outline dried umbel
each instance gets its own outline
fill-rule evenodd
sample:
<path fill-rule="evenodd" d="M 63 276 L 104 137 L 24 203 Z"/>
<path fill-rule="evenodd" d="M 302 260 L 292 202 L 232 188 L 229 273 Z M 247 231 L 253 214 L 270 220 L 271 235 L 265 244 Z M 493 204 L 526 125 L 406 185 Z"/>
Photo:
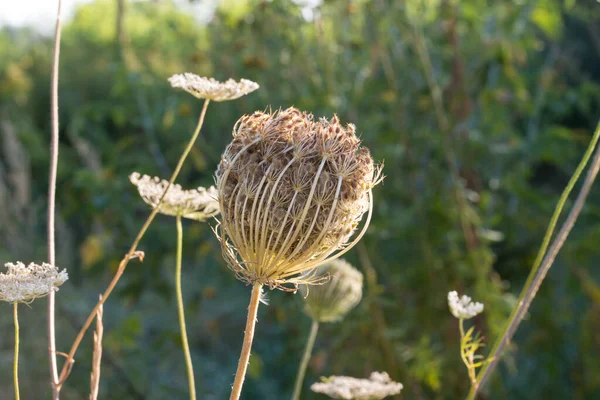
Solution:
<path fill-rule="evenodd" d="M 201 77 L 191 73 L 185 73 L 183 74 L 176 74 L 169 78 L 170 85 L 175 88 L 180 88 L 198 98 L 219 102 L 237 99 L 258 89 L 259 85 L 253 81 L 242 79 L 238 82 L 230 78 L 225 82 L 220 82 L 212 78 Z"/>
<path fill-rule="evenodd" d="M 166 215 L 173 216 L 179 216 L 199 221 L 203 221 L 219 213 L 219 207 L 217 191 L 212 185 L 208 190 L 202 187 L 190 190 L 183 190 L 179 184 L 172 184 L 160 205 L 159 212 Z M 145 202 L 154 208 L 158 205 L 160 199 L 168 185 L 168 181 L 146 175 L 141 176 L 139 173 L 135 172 L 130 175 L 130 180 L 138 189 L 140 195 Z"/>
<path fill-rule="evenodd" d="M 469 319 L 483 312 L 484 306 L 482 303 L 477 302 L 473 302 L 470 296 L 464 295 L 459 298 L 457 291 L 452 291 L 448 293 L 448 302 L 451 313 L 458 319 Z"/>
<path fill-rule="evenodd" d="M 367 148 L 363 147 L 356 135 L 354 125 L 342 126 L 337 117 L 315 121 L 311 115 L 293 108 L 273 113 L 258 112 L 241 118 L 234 127 L 232 141 L 225 150 L 216 174 L 222 218 L 221 225 L 217 231 L 228 264 L 242 281 L 282 288 L 287 283 L 294 284 L 311 282 L 313 269 L 343 254 L 356 244 L 366 230 L 370 220 L 372 208 L 372 189 L 380 180 L 380 168 L 375 166 Z M 349 243 L 363 215 L 368 210 L 368 217 L 360 233 Z"/>
<path fill-rule="evenodd" d="M 360 400 L 376 400 L 399 394 L 403 387 L 401 383 L 393 382 L 386 372 L 373 372 L 368 379 L 359 379 L 351 377 L 341 376 L 332 376 L 328 378 L 322 378 L 322 382 L 315 383 L 311 386 L 311 390 L 315 392 L 324 394 L 335 399 Z"/>
<path fill-rule="evenodd" d="M 336 259 L 318 268 L 316 276 L 330 276 L 330 280 L 322 285 L 315 285 L 309 288 L 303 285 L 300 288 L 303 293 L 305 301 L 305 311 L 312 319 L 318 322 L 331 322 L 338 321 L 344 317 L 347 313 L 359 303 L 362 297 L 363 275 L 345 260 Z"/>
<path fill-rule="evenodd" d="M 14 263 L 6 263 L 5 267 L 9 270 L 5 273 L 0 273 L 0 301 L 5 301 L 11 303 L 29 303 L 38 298 L 45 297 L 51 292 L 58 291 L 58 286 L 62 285 L 68 278 L 67 270 L 59 271 L 55 266 L 45 263 L 40 265 L 31 263 L 27 266 L 21 262 Z"/>

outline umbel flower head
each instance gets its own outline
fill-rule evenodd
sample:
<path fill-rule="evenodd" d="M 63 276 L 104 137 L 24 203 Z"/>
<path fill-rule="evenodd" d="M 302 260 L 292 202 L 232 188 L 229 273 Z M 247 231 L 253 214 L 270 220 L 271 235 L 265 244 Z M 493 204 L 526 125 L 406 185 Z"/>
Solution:
<path fill-rule="evenodd" d="M 307 286 L 303 285 L 299 287 L 303 293 L 305 302 L 305 312 L 314 320 L 320 322 L 331 322 L 340 320 L 353 308 L 359 303 L 362 297 L 363 276 L 364 275 L 347 262 L 341 259 L 336 259 L 318 268 L 315 276 L 330 276 L 330 280 L 322 285 L 314 285 L 309 290 Z"/>
<path fill-rule="evenodd" d="M 173 216 L 179 216 L 199 221 L 203 221 L 219 213 L 219 207 L 217 191 L 212 185 L 208 190 L 202 187 L 190 190 L 183 190 L 179 184 L 172 184 L 160 205 L 159 212 L 166 215 Z M 168 181 L 146 175 L 141 176 L 139 173 L 135 172 L 130 175 L 130 180 L 138 189 L 139 194 L 145 202 L 154 208 L 158 205 L 160 199 L 168 185 Z"/>
<path fill-rule="evenodd" d="M 448 302 L 451 313 L 458 319 L 469 319 L 479 314 L 483 311 L 484 307 L 483 303 L 476 302 L 472 302 L 471 296 L 463 295 L 460 299 L 456 291 L 452 291 L 448 293 Z"/>
<path fill-rule="evenodd" d="M 0 300 L 12 303 L 29 303 L 38 298 L 46 296 L 53 291 L 58 291 L 58 286 L 62 285 L 68 278 L 67 270 L 59 271 L 55 266 L 45 263 L 40 265 L 31 263 L 27 266 L 21 262 L 15 263 L 6 263 L 5 267 L 9 270 L 5 273 L 0 273 Z"/>
<path fill-rule="evenodd" d="M 233 130 L 233 139 L 224 152 L 216 174 L 222 220 L 216 231 L 222 245 L 224 258 L 239 279 L 248 283 L 257 283 L 285 289 L 282 285 L 310 282 L 314 277 L 311 270 L 343 254 L 356 244 L 368 227 L 372 209 L 372 189 L 380 180 L 380 168 L 376 167 L 367 148 L 363 147 L 356 135 L 354 125 L 342 126 L 337 117 L 315 121 L 312 115 L 292 108 L 271 113 L 257 112 L 239 119 Z M 363 215 L 368 210 L 368 217 L 360 233 L 349 243 Z"/>
<path fill-rule="evenodd" d="M 242 79 L 238 82 L 230 78 L 225 82 L 220 82 L 212 78 L 201 77 L 191 73 L 175 74 L 168 79 L 173 88 L 180 88 L 200 99 L 206 99 L 219 102 L 237 99 L 258 89 L 259 85 L 253 81 Z"/>
<path fill-rule="evenodd" d="M 322 382 L 315 383 L 311 386 L 311 390 L 317 393 L 321 393 L 335 399 L 360 400 L 376 400 L 399 394 L 403 387 L 401 383 L 393 382 L 386 372 L 373 372 L 368 379 L 359 379 L 351 377 L 341 376 L 332 376 L 328 378 L 322 378 Z"/>

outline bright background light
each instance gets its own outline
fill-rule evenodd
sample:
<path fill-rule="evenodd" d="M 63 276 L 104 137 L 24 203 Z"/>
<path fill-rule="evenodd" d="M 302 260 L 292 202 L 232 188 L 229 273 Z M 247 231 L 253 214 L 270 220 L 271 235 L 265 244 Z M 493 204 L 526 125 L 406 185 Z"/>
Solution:
<path fill-rule="evenodd" d="M 58 4 L 58 0 L 0 0 L 0 17 L 0 26 L 23 26 L 27 25 L 36 27 L 40 31 L 45 32 L 54 26 Z M 93 0 L 62 0 L 62 12 L 63 18 L 68 19 L 74 12 L 76 5 L 88 3 Z"/>

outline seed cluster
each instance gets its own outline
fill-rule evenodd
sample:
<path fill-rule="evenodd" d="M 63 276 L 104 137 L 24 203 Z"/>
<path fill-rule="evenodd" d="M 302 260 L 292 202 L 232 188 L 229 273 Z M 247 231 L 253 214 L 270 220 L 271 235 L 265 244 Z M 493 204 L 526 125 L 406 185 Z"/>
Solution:
<path fill-rule="evenodd" d="M 178 184 L 172 184 L 160 204 L 159 213 L 171 216 L 179 216 L 199 221 L 203 221 L 219 213 L 219 204 L 217 200 L 218 195 L 216 189 L 211 186 L 208 190 L 203 187 L 198 187 L 197 189 L 185 190 Z M 138 189 L 138 191 L 143 200 L 153 208 L 156 208 L 165 190 L 168 186 L 168 181 L 156 177 L 152 177 L 135 172 L 130 175 L 130 180 Z"/>
<path fill-rule="evenodd" d="M 314 383 L 311 387 L 311 391 L 324 394 L 335 399 L 358 400 L 376 400 L 399 394 L 403 388 L 402 384 L 393 381 L 386 372 L 373 372 L 368 379 L 361 379 L 343 376 L 332 376 L 328 378 L 322 378 L 323 382 Z"/>
<path fill-rule="evenodd" d="M 191 73 L 185 73 L 183 74 L 176 74 L 169 78 L 170 85 L 175 88 L 180 88 L 200 99 L 206 99 L 219 102 L 237 99 L 258 89 L 259 85 L 251 80 L 243 79 L 237 82 L 231 78 L 224 82 L 220 82 L 212 78 L 201 77 Z"/>
<path fill-rule="evenodd" d="M 223 247 L 223 254 L 238 278 L 246 282 L 266 284 L 273 288 L 288 283 L 295 284 L 311 281 L 314 268 L 344 253 L 358 241 L 368 226 L 372 201 L 371 188 L 380 181 L 380 168 L 375 166 L 368 149 L 362 146 L 356 135 L 354 124 L 342 125 L 338 118 L 314 120 L 312 115 L 292 108 L 271 113 L 258 112 L 240 118 L 234 128 L 232 141 L 225 150 L 216 174 L 222 218 L 221 227 L 217 231 Z M 360 234 L 348 245 L 365 211 L 369 211 L 369 217 Z"/>
<path fill-rule="evenodd" d="M 345 315 L 359 303 L 362 297 L 363 274 L 346 261 L 341 259 L 336 259 L 318 268 L 315 276 L 330 276 L 330 280 L 322 285 L 315 285 L 309 288 L 303 284 L 300 288 L 305 300 L 305 312 L 314 320 L 320 322 L 332 322 L 341 320 Z"/>
<path fill-rule="evenodd" d="M 29 303 L 38 298 L 44 297 L 53 291 L 58 291 L 58 286 L 62 285 L 68 278 L 67 270 L 59 271 L 55 266 L 45 263 L 40 265 L 31 263 L 27 266 L 21 262 L 15 263 L 6 263 L 5 267 L 9 270 L 5 273 L 0 273 L 0 301 L 5 301 L 11 303 Z"/>

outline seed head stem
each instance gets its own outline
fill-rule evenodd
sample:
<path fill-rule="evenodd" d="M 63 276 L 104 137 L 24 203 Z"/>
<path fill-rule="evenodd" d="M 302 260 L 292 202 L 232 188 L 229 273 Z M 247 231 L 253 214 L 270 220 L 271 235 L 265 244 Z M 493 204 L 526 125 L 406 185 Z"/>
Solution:
<path fill-rule="evenodd" d="M 176 290 L 179 322 L 182 342 L 185 357 L 190 395 L 190 400 L 195 400 L 196 398 L 194 374 L 193 366 L 187 337 L 186 328 L 181 282 L 182 258 L 182 244 L 183 238 L 181 216 L 176 216 L 177 232 L 177 242 L 176 265 Z"/>
<path fill-rule="evenodd" d="M 13 367 L 14 381 L 15 399 L 20 400 L 19 388 L 18 377 L 19 350 L 19 333 L 18 310 L 18 303 L 13 303 L 14 311 L 14 319 L 15 337 L 14 360 Z"/>
<path fill-rule="evenodd" d="M 169 181 L 169 185 L 166 187 L 162 197 L 145 222 L 138 234 L 129 250 L 120 263 L 115 275 L 99 301 L 89 315 L 86 321 L 81 329 L 78 333 L 75 340 L 72 345 L 61 371 L 59 383 L 57 387 L 59 391 L 70 373 L 74 360 L 74 356 L 86 332 L 89 328 L 94 320 L 98 310 L 106 301 L 115 287 L 123 273 L 130 259 L 133 258 L 139 243 L 158 212 L 161 204 L 170 187 L 177 178 L 184 163 L 200 133 L 208 106 L 210 101 L 206 99 L 195 130 L 186 148 L 181 156 L 174 172 Z"/>
<path fill-rule="evenodd" d="M 250 302 L 248 308 L 248 314 L 242 348 L 236 374 L 231 393 L 230 400 L 239 400 L 250 356 L 254 334 L 259 303 L 263 285 L 257 283 L 253 285 L 253 287 Z"/>
<path fill-rule="evenodd" d="M 59 65 L 61 32 L 61 0 L 58 0 L 58 5 L 55 32 L 54 48 L 51 83 L 51 137 L 50 160 L 49 185 L 48 193 L 47 230 L 48 261 L 51 265 L 55 265 L 55 205 L 59 142 L 58 90 Z M 55 323 L 55 292 L 50 292 L 48 300 L 48 342 L 49 360 L 53 391 L 53 400 L 59 400 L 57 357 L 56 359 Z"/>
<path fill-rule="evenodd" d="M 303 356 L 301 361 L 296 379 L 294 391 L 292 398 L 292 400 L 299 400 L 306 371 L 311 355 L 312 351 L 318 331 L 319 325 L 318 321 L 313 320 L 310 332 L 308 338 Z"/>

